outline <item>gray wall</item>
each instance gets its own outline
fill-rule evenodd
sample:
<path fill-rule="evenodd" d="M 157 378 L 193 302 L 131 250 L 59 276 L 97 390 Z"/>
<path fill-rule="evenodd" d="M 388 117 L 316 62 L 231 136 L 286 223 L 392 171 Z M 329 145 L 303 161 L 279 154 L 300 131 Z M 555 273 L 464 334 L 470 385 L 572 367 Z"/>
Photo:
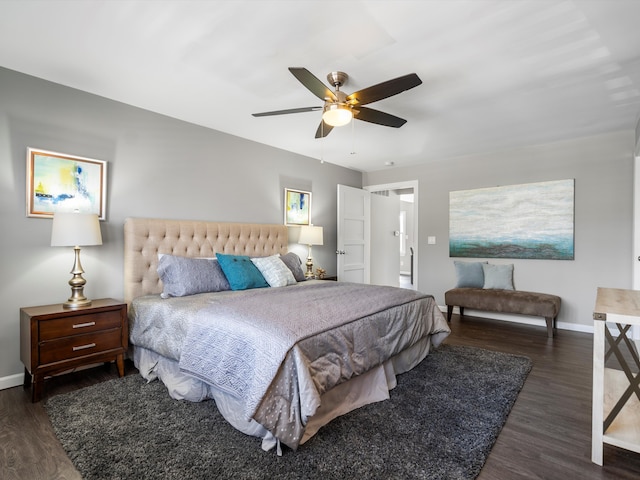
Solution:
<path fill-rule="evenodd" d="M 434 294 L 439 304 L 444 306 L 444 292 L 455 285 L 453 262 L 448 253 L 449 191 L 575 178 L 575 261 L 563 261 L 490 259 L 491 263 L 513 263 L 516 289 L 552 293 L 561 296 L 563 302 L 559 320 L 564 327 L 587 331 L 592 325 L 592 314 L 597 287 L 632 288 L 633 161 L 634 131 L 630 130 L 565 142 L 454 159 L 419 167 L 391 169 L 364 174 L 364 186 L 419 180 L 419 261 L 418 270 L 420 290 Z M 437 236 L 437 245 L 427 245 L 427 235 Z"/>
<path fill-rule="evenodd" d="M 2 217 L 0 299 L 0 389 L 15 384 L 23 370 L 19 357 L 19 307 L 64 302 L 70 294 L 68 282 L 73 261 L 73 249 L 50 247 L 51 219 L 26 218 L 26 148 L 32 147 L 108 161 L 107 221 L 102 222 L 103 246 L 82 248 L 82 261 L 87 281 L 84 293 L 90 298 L 123 297 L 123 222 L 126 216 L 265 223 L 283 223 L 283 188 L 288 187 L 312 191 L 312 223 L 324 226 L 324 246 L 313 248 L 315 263 L 324 267 L 329 275 L 335 274 L 337 183 L 361 187 L 361 173 L 238 138 L 4 69 L 0 68 L 0 206 Z M 306 247 L 291 244 L 291 249 L 305 259 Z M 297 231 L 291 228 L 293 241 Z"/>

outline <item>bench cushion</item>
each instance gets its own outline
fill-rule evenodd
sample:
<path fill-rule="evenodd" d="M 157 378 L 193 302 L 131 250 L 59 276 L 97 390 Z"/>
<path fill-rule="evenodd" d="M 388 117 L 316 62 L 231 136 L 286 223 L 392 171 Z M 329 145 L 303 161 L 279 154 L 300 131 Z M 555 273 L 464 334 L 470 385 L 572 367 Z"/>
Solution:
<path fill-rule="evenodd" d="M 550 318 L 556 318 L 559 312 L 561 303 L 560 297 L 549 294 L 512 290 L 469 288 L 456 288 L 445 292 L 445 303 L 449 306 L 454 306 L 503 313 L 513 313 Z"/>

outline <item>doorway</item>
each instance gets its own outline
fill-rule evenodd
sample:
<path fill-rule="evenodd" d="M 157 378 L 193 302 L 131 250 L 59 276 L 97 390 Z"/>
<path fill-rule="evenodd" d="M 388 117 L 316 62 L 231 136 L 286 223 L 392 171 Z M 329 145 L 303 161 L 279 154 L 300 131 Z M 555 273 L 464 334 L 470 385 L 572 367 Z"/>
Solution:
<path fill-rule="evenodd" d="M 419 243 L 418 184 L 418 180 L 410 181 L 368 186 L 363 188 L 369 192 L 385 195 L 397 195 L 400 199 L 400 214 L 398 221 L 399 241 L 395 244 L 400 253 L 400 259 L 396 269 L 400 287 L 418 290 L 418 273 L 417 269 L 419 249 Z M 371 258 L 378 258 L 386 253 L 371 251 Z M 376 215 L 376 211 L 372 210 L 371 215 Z"/>

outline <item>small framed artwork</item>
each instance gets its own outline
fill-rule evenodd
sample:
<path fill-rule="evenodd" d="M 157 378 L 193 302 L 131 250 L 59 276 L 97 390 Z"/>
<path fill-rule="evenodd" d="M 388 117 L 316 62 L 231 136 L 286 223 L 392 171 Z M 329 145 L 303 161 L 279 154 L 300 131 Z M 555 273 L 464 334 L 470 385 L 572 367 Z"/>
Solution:
<path fill-rule="evenodd" d="M 285 225 L 295 226 L 310 225 L 311 200 L 312 194 L 310 192 L 285 188 L 284 197 L 284 203 L 285 207 L 284 212 L 284 221 Z"/>
<path fill-rule="evenodd" d="M 55 212 L 68 212 L 93 213 L 98 215 L 99 219 L 104 220 L 106 207 L 106 161 L 87 158 L 37 149 L 27 148 L 27 217 L 52 218 Z"/>

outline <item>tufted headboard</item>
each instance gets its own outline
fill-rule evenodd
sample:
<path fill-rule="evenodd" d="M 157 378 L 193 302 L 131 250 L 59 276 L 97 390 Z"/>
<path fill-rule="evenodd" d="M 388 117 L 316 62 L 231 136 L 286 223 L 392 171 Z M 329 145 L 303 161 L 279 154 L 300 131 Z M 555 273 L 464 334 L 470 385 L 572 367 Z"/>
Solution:
<path fill-rule="evenodd" d="M 162 293 L 162 284 L 157 273 L 158 253 L 196 257 L 213 257 L 217 253 L 259 256 L 288 253 L 288 229 L 285 225 L 271 224 L 252 224 L 156 219 L 127 218 L 124 225 L 124 297 L 127 304 L 134 298 L 141 295 Z"/>

